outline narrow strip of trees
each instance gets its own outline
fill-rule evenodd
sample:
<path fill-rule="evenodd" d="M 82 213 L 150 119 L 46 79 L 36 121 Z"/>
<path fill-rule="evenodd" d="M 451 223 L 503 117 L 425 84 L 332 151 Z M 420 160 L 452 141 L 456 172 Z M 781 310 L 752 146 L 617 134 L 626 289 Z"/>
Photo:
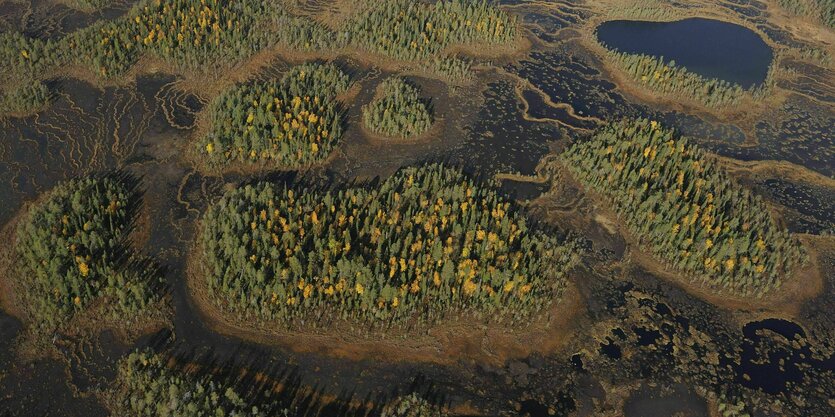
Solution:
<path fill-rule="evenodd" d="M 749 90 L 743 89 L 740 85 L 713 78 L 707 78 L 689 71 L 685 68 L 676 65 L 675 61 L 665 62 L 663 58 L 640 54 L 632 54 L 611 50 L 607 50 L 608 59 L 642 86 L 647 89 L 667 95 L 677 96 L 693 100 L 711 108 L 719 108 L 737 105 L 747 96 L 758 98 L 762 97 L 767 89 L 766 85 Z"/>

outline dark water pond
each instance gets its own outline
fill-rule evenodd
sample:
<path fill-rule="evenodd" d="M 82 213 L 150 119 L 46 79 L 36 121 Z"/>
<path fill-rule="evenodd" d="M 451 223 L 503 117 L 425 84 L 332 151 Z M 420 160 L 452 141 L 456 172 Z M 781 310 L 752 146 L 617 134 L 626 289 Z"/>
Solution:
<path fill-rule="evenodd" d="M 645 54 L 662 57 L 667 61 L 674 60 L 678 66 L 683 66 L 693 72 L 709 78 L 717 78 L 749 88 L 763 82 L 766 78 L 774 53 L 758 34 L 742 26 L 715 20 L 699 18 L 692 18 L 674 22 L 656 22 L 617 20 L 603 23 L 597 29 L 597 38 L 609 48 L 632 54 Z"/>
<path fill-rule="evenodd" d="M 815 358 L 808 344 L 791 345 L 791 341 L 803 341 L 806 337 L 805 331 L 800 326 L 793 322 L 780 319 L 773 318 L 747 323 L 743 328 L 744 342 L 742 346 L 742 361 L 737 370 L 738 376 L 737 381 L 744 386 L 761 390 L 767 393 L 774 394 L 782 392 L 787 388 L 788 384 L 800 382 L 803 378 L 805 369 L 810 368 L 826 371 L 835 370 L 835 356 L 831 355 L 822 359 Z M 778 335 L 785 339 L 783 343 L 774 343 L 773 339 L 768 332 Z M 759 332 L 766 331 L 765 335 Z M 749 376 L 744 379 L 743 375 Z"/>

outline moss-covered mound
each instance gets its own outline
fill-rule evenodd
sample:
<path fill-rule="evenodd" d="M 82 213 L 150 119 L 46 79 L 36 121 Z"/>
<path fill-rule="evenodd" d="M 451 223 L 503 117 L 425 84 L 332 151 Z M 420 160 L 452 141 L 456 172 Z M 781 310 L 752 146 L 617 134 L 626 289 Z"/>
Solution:
<path fill-rule="evenodd" d="M 567 164 L 579 180 L 592 189 L 605 195 L 613 202 L 618 213 L 633 233 L 668 265 L 689 274 L 693 283 L 705 283 L 716 289 L 747 296 L 760 296 L 779 287 L 784 277 L 805 259 L 805 254 L 799 242 L 777 224 L 762 199 L 732 181 L 713 159 L 673 131 L 661 128 L 655 121 L 638 120 L 615 123 L 603 128 L 590 139 L 573 145 L 564 155 Z"/>
<path fill-rule="evenodd" d="M 420 98 L 418 88 L 400 77 L 393 77 L 386 80 L 379 86 L 376 99 L 368 105 L 364 106 L 362 110 L 364 125 L 375 133 L 392 137 L 406 138 L 418 136 L 427 131 L 432 126 L 433 118 L 428 103 Z"/>
<path fill-rule="evenodd" d="M 135 189 L 127 185 L 127 181 L 111 176 L 71 180 L 58 185 L 22 218 L 17 228 L 15 251 L 19 258 L 18 285 L 20 302 L 39 328 L 49 329 L 64 323 L 76 313 L 98 302 L 108 306 L 104 312 L 111 319 L 126 320 L 141 313 L 160 298 L 158 292 L 162 278 L 156 269 L 132 250 L 128 237 L 132 229 L 139 197 Z"/>
<path fill-rule="evenodd" d="M 492 321 L 519 320 L 541 310 L 559 297 L 569 271 L 578 259 L 578 251 L 572 241 L 562 241 L 538 227 L 531 227 L 517 207 L 497 194 L 492 187 L 479 184 L 457 170 L 439 165 L 403 169 L 377 186 L 361 186 L 322 191 L 314 188 L 287 188 L 267 183 L 245 186 L 227 194 L 207 211 L 200 224 L 198 265 L 211 302 L 232 317 L 271 323 L 277 327 L 292 327 L 304 322 L 311 326 L 340 319 L 358 321 L 370 326 L 433 320 L 454 311 L 490 315 Z"/>
<path fill-rule="evenodd" d="M 211 104 L 208 110 L 212 122 L 208 135 L 199 143 L 201 158 L 205 156 L 210 165 L 221 166 L 233 163 L 250 163 L 265 162 L 285 168 L 297 168 L 324 160 L 338 144 L 343 134 L 343 111 L 335 96 L 345 92 L 351 84 L 348 76 L 332 64 L 305 64 L 292 69 L 280 80 L 257 82 L 236 86 L 217 97 Z"/>

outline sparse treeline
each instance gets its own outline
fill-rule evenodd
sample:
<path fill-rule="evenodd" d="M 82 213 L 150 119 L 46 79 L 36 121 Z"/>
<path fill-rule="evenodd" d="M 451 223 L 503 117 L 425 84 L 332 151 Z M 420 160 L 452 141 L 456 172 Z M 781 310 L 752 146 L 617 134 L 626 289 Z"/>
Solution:
<path fill-rule="evenodd" d="M 15 249 L 20 258 L 19 278 L 20 300 L 38 328 L 49 330 L 64 323 L 76 313 L 99 301 L 106 305 L 105 317 L 124 321 L 141 313 L 158 300 L 162 277 L 149 261 L 138 256 L 130 247 L 128 236 L 131 230 L 139 202 L 137 193 L 121 179 L 111 176 L 101 176 L 71 180 L 58 185 L 22 219 L 17 228 Z"/>
<path fill-rule="evenodd" d="M 259 401 L 255 404 L 248 400 L 229 382 L 215 380 L 210 375 L 198 375 L 167 367 L 167 359 L 149 351 L 139 351 L 131 354 L 119 361 L 117 377 L 113 387 L 106 394 L 106 399 L 113 415 L 128 417 L 197 417 L 201 416 L 246 417 L 288 417 L 292 415 L 289 409 L 285 408 L 270 400 Z"/>
<path fill-rule="evenodd" d="M 689 274 L 694 282 L 707 284 L 717 290 L 748 296 L 759 296 L 780 287 L 783 278 L 804 262 L 805 252 L 797 240 L 777 225 L 760 197 L 734 183 L 719 167 L 716 162 L 676 133 L 662 128 L 654 121 L 638 120 L 615 123 L 603 128 L 588 141 L 575 144 L 563 155 L 569 168 L 587 186 L 609 198 L 631 231 L 665 264 Z"/>
<path fill-rule="evenodd" d="M 830 28 L 835 28 L 835 0 L 779 0 L 780 6 L 792 13 L 796 15 L 807 16 L 817 20 Z"/>
<path fill-rule="evenodd" d="M 468 1 L 464 0 L 439 0 L 435 4 L 405 0 L 393 0 L 376 3 L 360 13 L 349 23 L 346 29 L 350 34 L 352 43 L 371 51 L 380 53 L 405 61 L 420 60 L 435 56 L 451 45 L 482 42 L 493 44 L 506 44 L 516 39 L 517 23 L 515 19 L 485 0 Z"/>
<path fill-rule="evenodd" d="M 322 192 L 312 187 L 288 188 L 267 183 L 244 186 L 227 194 L 206 212 L 198 235 L 201 273 L 209 292 L 210 301 L 231 317 L 281 327 L 316 326 L 343 319 L 368 327 L 384 327 L 433 321 L 455 311 L 491 315 L 491 320 L 517 322 L 557 300 L 566 281 L 565 273 L 578 261 L 578 250 L 573 240 L 561 241 L 537 227 L 529 227 L 522 213 L 488 186 L 482 186 L 455 169 L 435 164 L 404 169 L 376 186 L 357 186 Z"/>
<path fill-rule="evenodd" d="M 419 96 L 419 89 L 401 77 L 392 77 L 383 81 L 378 88 L 377 95 L 374 101 L 362 108 L 363 121 L 366 127 L 375 133 L 392 137 L 407 138 L 421 135 L 431 127 L 433 119 L 428 103 Z"/>
<path fill-rule="evenodd" d="M 50 99 L 50 94 L 49 90 L 45 84 L 38 80 L 23 81 L 10 90 L 0 92 L 0 114 L 8 113 L 21 114 L 28 114 L 37 111 L 47 105 Z"/>
<path fill-rule="evenodd" d="M 466 59 L 458 57 L 438 57 L 427 63 L 425 63 L 423 69 L 444 79 L 452 83 L 469 81 L 473 75 L 471 71 L 472 63 Z"/>
<path fill-rule="evenodd" d="M 229 67 L 258 52 L 278 44 L 304 50 L 331 50 L 354 46 L 404 61 L 422 61 L 441 57 L 442 50 L 456 43 L 506 43 L 515 38 L 516 20 L 485 1 L 443 0 L 433 4 L 400 0 L 392 2 L 377 2 L 358 13 L 346 26 L 335 31 L 312 19 L 291 14 L 281 3 L 267 0 L 145 0 L 134 7 L 125 17 L 91 26 L 54 41 L 30 39 L 18 34 L 0 34 L 0 67 L 9 78 L 19 78 L 67 64 L 77 64 L 91 68 L 95 73 L 105 78 L 121 75 L 145 53 L 150 53 L 183 70 L 205 72 Z M 461 70 L 461 63 L 447 62 L 440 70 L 457 72 Z"/>
<path fill-rule="evenodd" d="M 234 162 L 268 161 L 282 167 L 297 168 L 325 159 L 338 144 L 343 134 L 343 111 L 335 96 L 345 92 L 352 85 L 349 76 L 332 64 L 311 63 L 294 67 L 279 80 L 252 83 L 236 86 L 215 98 L 208 109 L 211 120 L 211 126 L 208 136 L 199 143 L 202 155 L 207 155 L 213 164 L 226 164 Z"/>
<path fill-rule="evenodd" d="M 414 393 L 409 395 L 397 397 L 384 407 L 380 417 L 447 417 L 449 414 L 444 411 L 439 407 L 430 403 L 423 398 Z"/>
<path fill-rule="evenodd" d="M 684 17 L 687 10 L 676 6 L 667 0 L 641 0 L 633 4 L 617 5 L 616 3 L 606 8 L 606 13 L 610 20 L 619 19 L 639 20 L 648 21 L 662 21 L 678 19 Z"/>
<path fill-rule="evenodd" d="M 613 50 L 607 50 L 608 59 L 619 68 L 645 87 L 653 91 L 668 95 L 678 96 L 694 100 L 708 107 L 717 108 L 739 104 L 748 95 L 757 98 L 763 95 L 765 87 L 749 91 L 736 84 L 717 79 L 703 77 L 675 64 L 675 61 L 666 62 L 661 58 L 640 54 L 630 54 Z"/>

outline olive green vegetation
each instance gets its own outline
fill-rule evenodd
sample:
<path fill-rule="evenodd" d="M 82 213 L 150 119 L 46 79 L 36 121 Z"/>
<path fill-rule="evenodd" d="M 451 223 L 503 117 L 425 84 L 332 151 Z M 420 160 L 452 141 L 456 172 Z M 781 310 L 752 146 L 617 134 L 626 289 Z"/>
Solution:
<path fill-rule="evenodd" d="M 198 238 L 199 247 L 198 272 L 207 290 L 208 300 L 230 318 L 248 323 L 258 322 L 278 328 L 323 326 L 336 320 L 345 320 L 364 328 L 403 327 L 433 321 L 455 311 L 489 319 L 493 322 L 519 322 L 558 299 L 565 284 L 567 271 L 577 262 L 579 250 L 573 240 L 560 240 L 550 232 L 529 225 L 520 209 L 496 193 L 492 183 L 482 186 L 458 170 L 435 164 L 403 169 L 377 185 L 345 187 L 326 191 L 313 186 L 289 188 L 264 182 L 235 189 L 209 208 L 202 220 Z"/>
<path fill-rule="evenodd" d="M 583 184 L 609 198 L 631 232 L 664 263 L 689 275 L 692 282 L 706 284 L 713 289 L 738 295 L 759 297 L 780 287 L 784 277 L 792 273 L 797 266 L 803 263 L 806 255 L 798 241 L 777 225 L 760 197 L 733 182 L 713 159 L 673 131 L 661 128 L 655 121 L 639 120 L 613 123 L 603 128 L 587 141 L 574 144 L 563 154 L 566 165 Z"/>
<path fill-rule="evenodd" d="M 208 110 L 211 120 L 211 126 L 208 135 L 199 142 L 201 157 L 206 155 L 208 164 L 219 166 L 235 162 L 268 162 L 284 168 L 297 168 L 324 160 L 338 144 L 343 134 L 344 112 L 336 97 L 346 92 L 351 85 L 349 77 L 333 64 L 310 63 L 294 67 L 279 80 L 252 83 L 236 86 L 221 94 L 213 100 Z"/>
<path fill-rule="evenodd" d="M 406 138 L 418 136 L 429 130 L 433 122 L 433 117 L 428 103 L 420 98 L 418 88 L 401 77 L 393 77 L 387 79 L 378 87 L 377 96 L 374 101 L 362 108 L 363 122 L 368 129 L 375 133 L 392 137 Z"/>
<path fill-rule="evenodd" d="M 780 6 L 793 14 L 803 16 L 807 16 L 812 18 L 831 28 L 835 28 L 835 0 L 779 0 Z"/>
<path fill-rule="evenodd" d="M 20 301 L 33 320 L 36 328 L 49 330 L 64 324 L 77 313 L 99 301 L 105 301 L 106 309 L 102 312 L 108 318 L 127 322 L 144 311 L 161 298 L 158 294 L 162 278 L 157 269 L 131 249 L 128 237 L 132 228 L 139 197 L 136 192 L 121 179 L 111 176 L 76 179 L 59 184 L 23 217 L 17 228 L 15 251 L 19 257 L 20 271 L 17 285 L 21 290 Z"/>
<path fill-rule="evenodd" d="M 607 50 L 607 56 L 610 62 L 626 73 L 646 89 L 667 95 L 677 96 L 691 99 L 711 108 L 718 108 L 737 105 L 747 96 L 761 98 L 766 90 L 765 85 L 751 90 L 745 90 L 741 86 L 718 79 L 703 77 L 675 64 L 675 61 L 666 62 L 661 58 L 648 55 L 623 53 L 615 50 Z"/>
<path fill-rule="evenodd" d="M 432 404 L 416 394 L 412 394 L 398 397 L 384 407 L 380 417 L 447 417 L 449 414 L 443 411 L 439 407 Z"/>
<path fill-rule="evenodd" d="M 48 88 L 45 84 L 38 80 L 30 80 L 17 84 L 10 90 L 0 92 L 0 113 L 27 114 L 37 111 L 45 107 L 49 103 L 51 96 Z"/>
<path fill-rule="evenodd" d="M 336 50 L 351 46 L 403 61 L 427 62 L 434 58 L 443 59 L 444 49 L 455 44 L 476 42 L 493 44 L 506 43 L 515 38 L 516 20 L 484 1 L 445 0 L 432 4 L 402 0 L 371 3 L 357 13 L 344 27 L 334 30 L 310 18 L 291 14 L 283 3 L 267 0 L 144 0 L 135 6 L 124 17 L 111 21 L 103 21 L 56 40 L 28 38 L 18 33 L 0 34 L 0 69 L 7 78 L 20 78 L 65 65 L 77 64 L 89 68 L 104 78 L 119 76 L 135 64 L 141 56 L 151 54 L 183 71 L 202 73 L 219 71 L 232 66 L 260 51 L 279 45 L 302 50 Z M 442 65 L 439 69 L 460 71 L 461 63 Z"/>
<path fill-rule="evenodd" d="M 117 377 L 112 389 L 106 393 L 107 403 L 113 415 L 129 417 L 200 417 L 217 416 L 240 417 L 285 417 L 293 415 L 289 410 L 268 399 L 261 401 L 256 405 L 245 399 L 233 385 L 218 380 L 209 375 L 199 375 L 169 368 L 165 358 L 149 351 L 139 351 L 131 354 L 119 361 Z"/>

